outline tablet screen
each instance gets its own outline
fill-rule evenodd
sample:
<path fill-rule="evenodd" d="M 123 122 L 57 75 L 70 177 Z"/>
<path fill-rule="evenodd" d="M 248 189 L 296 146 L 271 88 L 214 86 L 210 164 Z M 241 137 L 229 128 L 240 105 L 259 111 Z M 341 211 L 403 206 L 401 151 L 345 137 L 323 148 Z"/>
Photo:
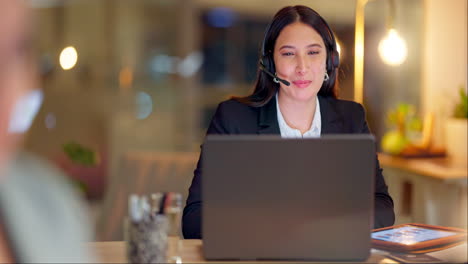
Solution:
<path fill-rule="evenodd" d="M 379 231 L 372 233 L 372 238 L 374 239 L 403 244 L 407 245 L 411 245 L 420 242 L 456 235 L 458 233 L 452 232 L 433 229 L 429 229 L 415 226 L 404 226 L 398 228 Z"/>

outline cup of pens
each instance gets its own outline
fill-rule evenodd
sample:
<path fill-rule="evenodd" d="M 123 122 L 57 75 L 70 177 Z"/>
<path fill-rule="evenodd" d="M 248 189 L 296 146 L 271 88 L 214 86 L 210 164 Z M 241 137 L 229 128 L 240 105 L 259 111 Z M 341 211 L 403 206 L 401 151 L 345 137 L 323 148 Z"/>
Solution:
<path fill-rule="evenodd" d="M 174 249 L 168 250 L 169 242 L 168 236 L 174 227 L 174 218 L 171 213 L 172 206 L 180 195 L 175 193 L 156 193 L 149 196 L 143 196 L 131 195 L 129 198 L 129 216 L 126 222 L 124 231 L 127 248 L 127 256 L 130 263 L 166 263 L 173 257 Z"/>

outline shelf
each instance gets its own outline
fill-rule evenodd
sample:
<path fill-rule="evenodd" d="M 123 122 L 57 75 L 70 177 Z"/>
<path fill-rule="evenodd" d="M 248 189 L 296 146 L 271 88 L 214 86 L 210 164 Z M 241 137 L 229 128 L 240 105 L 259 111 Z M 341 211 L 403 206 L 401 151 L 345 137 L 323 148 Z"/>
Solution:
<path fill-rule="evenodd" d="M 381 153 L 378 154 L 380 163 L 382 167 L 388 167 L 400 169 L 426 176 L 446 181 L 453 181 L 462 183 L 466 185 L 467 184 L 468 172 L 467 162 L 463 163 L 455 163 L 447 158 L 404 158 Z"/>

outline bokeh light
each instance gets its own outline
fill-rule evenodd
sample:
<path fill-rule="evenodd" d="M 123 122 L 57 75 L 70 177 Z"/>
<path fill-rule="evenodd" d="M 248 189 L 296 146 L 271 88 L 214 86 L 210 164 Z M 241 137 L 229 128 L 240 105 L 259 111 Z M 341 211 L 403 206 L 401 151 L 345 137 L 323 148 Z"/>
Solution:
<path fill-rule="evenodd" d="M 76 64 L 78 59 L 78 54 L 76 50 L 73 46 L 69 46 L 62 50 L 59 60 L 61 67 L 65 70 L 69 70 L 73 68 Z"/>
<path fill-rule="evenodd" d="M 146 118 L 152 113 L 153 109 L 153 102 L 152 98 L 148 93 L 140 91 L 141 92 L 137 92 L 136 97 L 136 118 L 141 120 Z"/>
<path fill-rule="evenodd" d="M 47 114 L 45 118 L 45 125 L 48 130 L 51 130 L 55 128 L 56 126 L 56 118 L 55 114 L 50 112 L 50 113 Z"/>
<path fill-rule="evenodd" d="M 407 54 L 407 47 L 405 42 L 399 35 L 395 29 L 390 29 L 386 37 L 380 41 L 378 48 L 380 56 L 385 63 L 394 66 L 402 64 L 406 60 Z"/>

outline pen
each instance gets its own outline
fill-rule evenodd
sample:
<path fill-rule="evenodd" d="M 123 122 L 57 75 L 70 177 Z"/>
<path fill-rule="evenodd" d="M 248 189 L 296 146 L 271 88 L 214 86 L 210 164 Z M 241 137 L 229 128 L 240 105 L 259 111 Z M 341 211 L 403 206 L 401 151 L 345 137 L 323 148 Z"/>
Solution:
<path fill-rule="evenodd" d="M 142 217 L 144 220 L 148 220 L 150 218 L 151 214 L 151 207 L 146 196 L 142 196 L 140 199 L 140 209 L 142 213 Z"/>
<path fill-rule="evenodd" d="M 152 210 L 152 214 L 158 214 L 160 209 L 161 200 L 163 195 L 159 192 L 157 193 L 155 193 L 151 194 Z"/>
<path fill-rule="evenodd" d="M 167 196 L 165 203 L 165 211 L 167 214 L 169 210 L 170 213 L 170 207 L 172 202 L 174 198 L 174 194 L 173 192 L 169 192 L 168 191 Z"/>
<path fill-rule="evenodd" d="M 129 198 L 129 202 L 128 206 L 129 214 L 130 217 L 133 222 L 137 222 L 141 220 L 143 216 L 139 203 L 139 197 L 136 195 L 131 195 Z"/>
<path fill-rule="evenodd" d="M 162 196 L 162 199 L 161 200 L 158 214 L 165 214 L 165 209 L 167 197 L 167 193 L 165 191 Z"/>

